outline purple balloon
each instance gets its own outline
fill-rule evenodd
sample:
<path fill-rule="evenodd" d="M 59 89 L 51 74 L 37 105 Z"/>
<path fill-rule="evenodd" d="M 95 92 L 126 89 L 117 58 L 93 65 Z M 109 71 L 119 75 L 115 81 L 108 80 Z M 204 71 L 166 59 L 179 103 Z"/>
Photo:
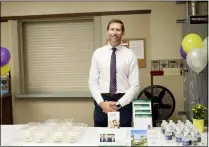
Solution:
<path fill-rule="evenodd" d="M 180 53 L 183 58 L 186 59 L 187 54 L 186 54 L 182 48 L 181 46 L 180 51 Z"/>
<path fill-rule="evenodd" d="M 10 58 L 10 54 L 9 50 L 3 47 L 1 47 L 1 66 L 3 66 L 7 64 L 9 62 Z"/>

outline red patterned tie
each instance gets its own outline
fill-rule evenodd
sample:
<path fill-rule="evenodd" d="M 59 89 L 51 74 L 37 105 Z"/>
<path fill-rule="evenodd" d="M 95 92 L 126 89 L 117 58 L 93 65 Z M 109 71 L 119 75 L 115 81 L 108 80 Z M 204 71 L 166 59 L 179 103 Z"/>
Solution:
<path fill-rule="evenodd" d="M 116 56 L 115 52 L 117 49 L 116 48 L 112 48 L 112 52 L 113 51 L 111 56 L 110 71 L 110 92 L 112 95 L 116 93 L 117 89 L 117 85 L 116 74 Z"/>

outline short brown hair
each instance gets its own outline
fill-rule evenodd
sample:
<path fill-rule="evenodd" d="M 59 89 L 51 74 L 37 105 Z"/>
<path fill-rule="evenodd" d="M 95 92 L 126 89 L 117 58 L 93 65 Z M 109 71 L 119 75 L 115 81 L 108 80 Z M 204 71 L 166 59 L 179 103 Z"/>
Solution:
<path fill-rule="evenodd" d="M 108 31 L 109 29 L 110 24 L 114 23 L 118 23 L 121 24 L 122 30 L 124 33 L 125 31 L 124 23 L 119 19 L 113 19 L 108 23 L 107 28 Z"/>

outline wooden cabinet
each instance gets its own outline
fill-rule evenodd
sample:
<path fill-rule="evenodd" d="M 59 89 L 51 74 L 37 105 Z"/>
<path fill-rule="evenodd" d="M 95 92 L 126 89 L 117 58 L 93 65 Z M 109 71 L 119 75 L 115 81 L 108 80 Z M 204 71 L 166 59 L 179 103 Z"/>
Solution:
<path fill-rule="evenodd" d="M 12 104 L 12 95 L 10 94 L 6 94 L 8 95 L 3 95 L 1 96 L 0 107 L 1 120 L 1 124 L 13 124 L 13 119 Z"/>
<path fill-rule="evenodd" d="M 1 124 L 13 124 L 13 117 L 12 102 L 11 87 L 11 80 L 10 73 L 9 73 L 6 83 L 8 84 L 7 89 L 8 89 L 7 92 L 9 94 L 3 94 L 1 95 L 0 108 L 0 114 Z M 2 82 L 3 78 L 1 80 L 1 90 L 3 91 L 2 85 L 4 86 Z"/>

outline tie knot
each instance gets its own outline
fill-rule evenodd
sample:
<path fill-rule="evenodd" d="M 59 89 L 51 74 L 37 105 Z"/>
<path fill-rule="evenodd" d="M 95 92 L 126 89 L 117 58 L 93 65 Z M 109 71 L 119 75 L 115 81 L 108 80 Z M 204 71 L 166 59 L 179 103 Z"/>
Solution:
<path fill-rule="evenodd" d="M 112 48 L 112 49 L 114 53 L 117 49 L 118 48 Z"/>

